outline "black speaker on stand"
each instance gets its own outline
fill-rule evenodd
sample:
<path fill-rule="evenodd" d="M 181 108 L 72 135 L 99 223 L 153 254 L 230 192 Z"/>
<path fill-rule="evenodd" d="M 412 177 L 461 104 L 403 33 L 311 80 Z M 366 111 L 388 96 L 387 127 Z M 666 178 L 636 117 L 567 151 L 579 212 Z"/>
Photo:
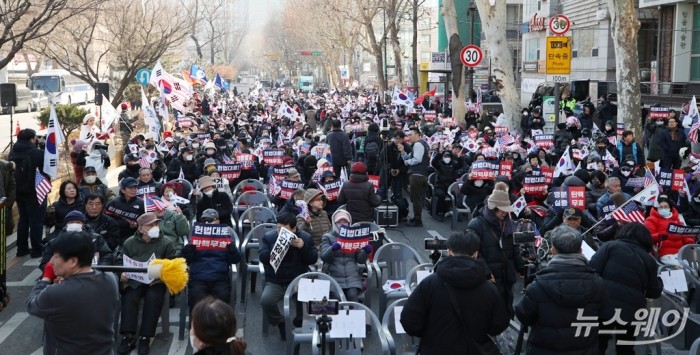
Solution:
<path fill-rule="evenodd" d="M 8 147 L 11 149 L 13 145 L 13 137 L 12 132 L 14 124 L 13 123 L 13 113 L 14 109 L 17 105 L 17 101 L 16 84 L 12 83 L 4 83 L 0 85 L 0 106 L 3 112 L 7 108 L 9 108 L 10 116 L 10 142 L 3 151 L 6 151 Z"/>
<path fill-rule="evenodd" d="M 109 83 L 97 82 L 95 88 L 95 104 L 99 106 L 103 104 L 102 100 L 103 96 L 107 99 L 109 100 L 109 93 L 110 87 Z"/>

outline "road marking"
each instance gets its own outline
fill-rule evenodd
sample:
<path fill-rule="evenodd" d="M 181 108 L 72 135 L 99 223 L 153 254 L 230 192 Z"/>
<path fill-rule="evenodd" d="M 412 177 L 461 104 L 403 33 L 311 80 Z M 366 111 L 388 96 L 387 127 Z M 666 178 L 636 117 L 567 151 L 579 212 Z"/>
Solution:
<path fill-rule="evenodd" d="M 39 267 L 42 258 L 32 258 L 23 263 L 23 266 L 28 266 Z"/>
<path fill-rule="evenodd" d="M 43 355 L 43 346 L 41 347 L 37 350 L 30 355 Z"/>
<path fill-rule="evenodd" d="M 442 239 L 444 238 L 436 231 L 434 230 L 426 230 L 426 231 L 430 236 L 434 238 L 436 237 Z"/>
<path fill-rule="evenodd" d="M 185 339 L 181 340 L 177 340 L 177 333 L 179 328 L 171 326 L 170 328 L 170 332 L 172 335 L 172 340 L 169 348 L 168 355 L 184 354 L 185 353 L 189 343 L 189 334 L 185 334 Z"/>
<path fill-rule="evenodd" d="M 0 344 L 4 342 L 9 336 L 23 321 L 29 317 L 29 313 L 25 312 L 18 312 L 10 318 L 0 329 Z"/>
<path fill-rule="evenodd" d="M 27 275 L 22 281 L 17 281 L 7 282 L 7 286 L 10 287 L 20 287 L 33 286 L 38 278 L 42 275 L 42 271 L 39 269 L 35 269 Z"/>

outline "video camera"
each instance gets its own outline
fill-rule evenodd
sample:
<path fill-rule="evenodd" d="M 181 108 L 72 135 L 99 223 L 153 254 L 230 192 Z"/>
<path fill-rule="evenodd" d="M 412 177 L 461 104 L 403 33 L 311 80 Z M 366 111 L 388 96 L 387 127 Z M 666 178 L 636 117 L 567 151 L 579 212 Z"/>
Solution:
<path fill-rule="evenodd" d="M 108 149 L 109 144 L 94 144 L 93 147 L 93 149 L 98 150 L 103 150 L 107 151 Z"/>
<path fill-rule="evenodd" d="M 522 219 L 517 222 L 515 230 L 513 234 L 513 243 L 517 245 L 526 246 L 534 245 L 535 241 L 535 224 L 529 220 Z"/>
<path fill-rule="evenodd" d="M 319 301 L 308 301 L 308 313 L 311 315 L 337 315 L 339 311 L 339 301 L 334 299 L 328 300 L 324 298 L 323 300 Z"/>
<path fill-rule="evenodd" d="M 379 126 L 380 126 L 380 132 L 388 132 L 390 129 L 390 124 L 389 119 L 388 117 L 385 117 L 381 118 Z"/>
<path fill-rule="evenodd" d="M 447 250 L 447 240 L 436 237 L 434 238 L 425 238 L 424 240 L 425 246 L 424 246 L 426 250 Z"/>

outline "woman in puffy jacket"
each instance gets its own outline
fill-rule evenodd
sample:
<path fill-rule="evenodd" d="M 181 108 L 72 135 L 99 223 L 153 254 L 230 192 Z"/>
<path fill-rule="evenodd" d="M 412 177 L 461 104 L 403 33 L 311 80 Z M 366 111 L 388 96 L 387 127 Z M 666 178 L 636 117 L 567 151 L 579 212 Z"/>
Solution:
<path fill-rule="evenodd" d="M 324 264 L 323 271 L 333 277 L 338 283 L 343 290 L 347 300 L 357 302 L 362 291 L 362 281 L 358 264 L 364 264 L 372 251 L 372 246 L 368 244 L 357 250 L 347 253 L 341 249 L 341 245 L 337 240 L 341 226 L 347 225 L 351 225 L 352 219 L 349 213 L 344 210 L 338 210 L 332 215 L 333 227 L 333 231 L 323 235 L 321 245 L 321 258 Z"/>
<path fill-rule="evenodd" d="M 660 261 L 665 264 L 669 264 L 680 265 L 676 257 L 679 250 L 684 244 L 692 244 L 695 242 L 694 238 L 685 236 L 667 233 L 669 224 L 685 225 L 679 218 L 678 211 L 673 207 L 669 197 L 661 195 L 658 200 L 658 207 L 651 208 L 650 216 L 645 220 L 644 224 L 650 232 L 652 237 L 654 244 L 659 245 L 658 254 Z"/>

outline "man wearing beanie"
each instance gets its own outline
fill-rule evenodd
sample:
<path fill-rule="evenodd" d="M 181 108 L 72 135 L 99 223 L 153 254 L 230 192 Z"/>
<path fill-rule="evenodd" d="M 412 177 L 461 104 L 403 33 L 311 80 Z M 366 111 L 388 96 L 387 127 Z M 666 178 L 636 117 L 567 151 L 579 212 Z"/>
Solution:
<path fill-rule="evenodd" d="M 486 278 L 495 284 L 505 302 L 509 315 L 513 316 L 513 295 L 512 288 L 518 277 L 516 273 L 524 275 L 525 271 L 525 263 L 520 254 L 520 250 L 514 246 L 513 239 L 514 226 L 510 214 L 513 210 L 508 192 L 500 190 L 494 190 L 488 198 L 486 207 L 482 209 L 482 215 L 469 221 L 468 228 L 476 233 L 480 238 L 479 258 L 486 263 Z"/>
<path fill-rule="evenodd" d="M 414 215 L 412 219 L 407 225 L 417 227 L 422 227 L 422 212 L 423 202 L 427 185 L 429 170 L 429 148 L 426 142 L 421 139 L 421 133 L 417 127 L 412 127 L 409 131 L 408 137 L 412 145 L 412 149 L 410 153 L 405 152 L 404 145 L 397 145 L 397 148 L 404 162 L 408 166 L 409 184 Z"/>
<path fill-rule="evenodd" d="M 381 202 L 380 196 L 375 193 L 373 185 L 368 180 L 367 169 L 364 163 L 358 162 L 352 165 L 350 178 L 343 185 L 338 196 L 338 203 L 346 205 L 346 209 L 350 214 L 354 222 L 374 222 L 373 215 L 373 208 L 379 206 Z"/>

